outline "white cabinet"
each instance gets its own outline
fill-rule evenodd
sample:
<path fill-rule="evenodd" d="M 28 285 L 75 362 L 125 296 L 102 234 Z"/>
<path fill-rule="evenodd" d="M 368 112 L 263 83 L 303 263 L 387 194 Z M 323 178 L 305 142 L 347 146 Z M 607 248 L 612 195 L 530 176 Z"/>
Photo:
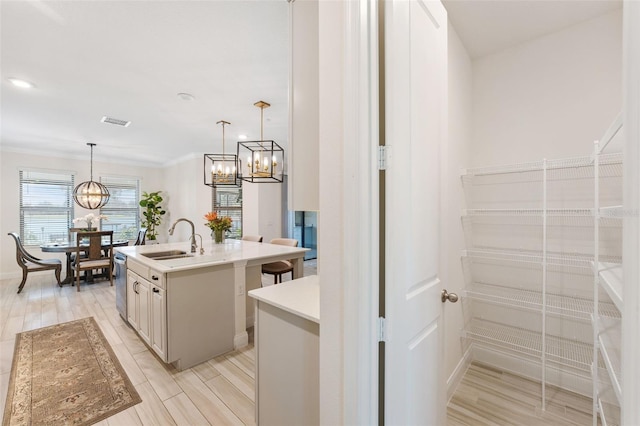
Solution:
<path fill-rule="evenodd" d="M 130 324 L 143 340 L 158 354 L 160 358 L 166 361 L 167 341 L 166 320 L 167 316 L 165 290 L 163 286 L 165 281 L 163 275 L 135 262 L 128 262 L 129 269 L 127 273 L 127 316 Z M 142 276 L 144 275 L 154 281 L 150 281 Z"/>
<path fill-rule="evenodd" d="M 233 350 L 234 332 L 234 305 L 228 302 L 233 299 L 234 291 L 233 283 L 234 269 L 228 265 L 165 273 L 161 273 L 129 257 L 127 277 L 127 313 L 128 321 L 141 338 L 164 362 L 172 363 L 180 370 L 193 366 L 223 353 Z"/>
<path fill-rule="evenodd" d="M 156 286 L 152 285 L 150 295 L 151 308 L 150 311 L 151 320 L 150 337 L 150 345 L 154 350 L 162 359 L 166 358 L 167 339 L 166 338 L 166 305 L 165 290 Z"/>
<path fill-rule="evenodd" d="M 127 320 L 134 330 L 139 330 L 138 311 L 138 297 L 136 292 L 135 294 L 134 288 L 138 285 L 136 282 L 139 277 L 135 274 L 128 270 L 127 275 L 127 279 L 126 283 L 127 287 Z"/>
<path fill-rule="evenodd" d="M 136 294 L 136 303 L 138 314 L 139 333 L 148 344 L 150 341 L 150 321 L 149 300 L 150 296 L 149 285 L 147 281 L 139 278 L 137 286 L 133 289 Z"/>
<path fill-rule="evenodd" d="M 149 296 L 149 283 L 134 272 L 128 271 L 127 275 L 128 321 L 148 345 L 150 342 L 150 325 Z"/>

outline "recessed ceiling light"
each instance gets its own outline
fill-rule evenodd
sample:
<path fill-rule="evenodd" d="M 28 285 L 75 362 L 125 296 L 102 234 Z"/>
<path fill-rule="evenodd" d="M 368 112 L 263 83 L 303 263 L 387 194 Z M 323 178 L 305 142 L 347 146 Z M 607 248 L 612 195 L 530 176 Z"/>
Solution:
<path fill-rule="evenodd" d="M 176 95 L 182 99 L 182 100 L 187 101 L 191 101 L 195 99 L 196 98 L 192 95 L 188 93 L 179 93 Z"/>
<path fill-rule="evenodd" d="M 247 135 L 241 134 L 237 136 L 239 137 L 237 138 L 242 139 L 247 139 Z"/>
<path fill-rule="evenodd" d="M 14 85 L 17 87 L 24 88 L 34 88 L 35 84 L 32 83 L 25 80 L 20 79 L 16 78 L 9 78 L 8 80 Z"/>

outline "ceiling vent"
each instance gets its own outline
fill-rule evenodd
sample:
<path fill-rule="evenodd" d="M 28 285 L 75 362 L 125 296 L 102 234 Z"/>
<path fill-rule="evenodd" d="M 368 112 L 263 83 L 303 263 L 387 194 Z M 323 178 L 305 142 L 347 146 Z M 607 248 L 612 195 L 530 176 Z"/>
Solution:
<path fill-rule="evenodd" d="M 104 116 L 103 116 L 101 120 L 101 122 L 120 126 L 124 127 L 128 127 L 129 126 L 131 122 L 110 117 Z"/>

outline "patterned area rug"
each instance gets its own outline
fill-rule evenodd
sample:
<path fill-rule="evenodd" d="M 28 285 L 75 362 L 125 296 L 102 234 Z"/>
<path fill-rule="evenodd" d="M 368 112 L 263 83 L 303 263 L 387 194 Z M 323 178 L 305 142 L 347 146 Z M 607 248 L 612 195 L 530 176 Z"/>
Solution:
<path fill-rule="evenodd" d="M 16 336 L 16 343 L 4 416 L 3 425 L 59 424 L 90 425 L 138 403 L 141 399 L 123 369 L 94 319 L 91 317 L 21 333 Z"/>

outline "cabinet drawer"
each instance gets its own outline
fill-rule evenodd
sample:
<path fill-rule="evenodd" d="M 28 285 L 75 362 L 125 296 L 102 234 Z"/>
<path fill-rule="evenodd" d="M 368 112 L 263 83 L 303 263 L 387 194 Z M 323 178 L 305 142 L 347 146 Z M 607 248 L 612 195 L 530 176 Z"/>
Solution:
<path fill-rule="evenodd" d="M 152 269 L 147 266 L 137 262 L 134 260 L 128 260 L 127 264 L 128 270 L 133 271 L 141 277 L 157 287 L 165 289 L 165 278 L 164 274 Z"/>
<path fill-rule="evenodd" d="M 148 269 L 148 273 L 146 276 L 148 280 L 151 284 L 163 289 L 165 289 L 165 276 L 164 274 L 159 272 L 152 269 Z"/>
<path fill-rule="evenodd" d="M 148 277 L 149 273 L 149 267 L 148 267 L 129 258 L 127 262 L 127 268 L 132 271 L 139 275 L 141 277 L 146 279 Z"/>

